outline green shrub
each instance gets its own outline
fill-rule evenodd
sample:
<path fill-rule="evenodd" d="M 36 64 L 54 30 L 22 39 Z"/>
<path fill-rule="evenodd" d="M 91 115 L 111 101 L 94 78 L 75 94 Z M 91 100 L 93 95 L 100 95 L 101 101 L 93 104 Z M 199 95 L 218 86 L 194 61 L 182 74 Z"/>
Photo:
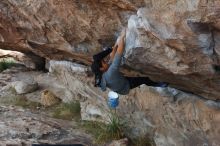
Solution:
<path fill-rule="evenodd" d="M 8 58 L 3 58 L 5 59 L 1 59 L 0 62 L 0 72 L 1 72 L 6 69 L 12 67 L 15 63 L 14 59 Z"/>

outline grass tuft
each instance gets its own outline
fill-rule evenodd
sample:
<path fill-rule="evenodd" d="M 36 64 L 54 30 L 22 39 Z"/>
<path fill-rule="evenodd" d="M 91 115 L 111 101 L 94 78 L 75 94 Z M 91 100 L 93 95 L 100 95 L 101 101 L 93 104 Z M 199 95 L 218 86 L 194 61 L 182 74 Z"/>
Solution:
<path fill-rule="evenodd" d="M 17 106 L 24 107 L 22 108 L 36 109 L 42 105 L 38 102 L 31 101 L 26 98 L 27 97 L 21 96 L 20 97 L 16 97 L 14 101 L 14 105 Z"/>
<path fill-rule="evenodd" d="M 124 123 L 121 122 L 119 118 L 116 114 L 112 114 L 110 118 L 110 122 L 106 124 L 100 122 L 94 121 L 83 121 L 81 125 L 83 129 L 87 130 L 85 131 L 93 135 L 95 139 L 94 143 L 98 144 L 102 144 L 110 142 L 113 140 L 117 140 L 123 138 L 124 138 L 123 128 L 125 127 Z"/>
<path fill-rule="evenodd" d="M 94 136 L 94 143 L 100 145 L 108 143 L 114 140 L 117 140 L 125 138 L 125 132 L 127 128 L 126 125 L 126 123 L 122 121 L 121 120 L 116 113 L 111 113 L 110 118 L 110 122 L 106 124 L 100 122 L 94 121 L 82 121 L 81 126 L 85 131 Z M 134 139 L 130 139 L 131 145 L 138 146 L 151 146 L 155 145 L 153 141 L 147 135 L 145 136 L 138 137 Z"/>
<path fill-rule="evenodd" d="M 52 114 L 52 117 L 60 119 L 68 120 L 72 120 L 73 118 L 80 119 L 80 112 L 81 110 L 79 101 L 73 101 L 69 103 L 62 103 L 56 107 L 55 108 Z"/>
<path fill-rule="evenodd" d="M 118 114 L 112 113 L 110 117 L 110 121 L 107 125 L 106 129 L 106 133 L 107 131 L 109 136 L 110 134 L 110 137 L 117 139 L 119 139 L 123 137 L 124 136 L 123 132 L 123 128 L 125 128 L 125 123 L 121 121 L 119 117 L 116 115 Z"/>
<path fill-rule="evenodd" d="M 40 103 L 28 100 L 25 96 L 19 95 L 10 95 L 12 96 L 5 97 L 1 97 L 0 100 L 1 104 L 8 105 L 13 105 L 23 107 L 23 108 L 36 109 L 39 107 L 41 107 L 41 104 Z"/>
<path fill-rule="evenodd" d="M 148 137 L 150 136 L 143 136 L 133 139 L 132 140 L 133 145 L 136 146 L 151 146 L 155 145 L 153 140 Z"/>

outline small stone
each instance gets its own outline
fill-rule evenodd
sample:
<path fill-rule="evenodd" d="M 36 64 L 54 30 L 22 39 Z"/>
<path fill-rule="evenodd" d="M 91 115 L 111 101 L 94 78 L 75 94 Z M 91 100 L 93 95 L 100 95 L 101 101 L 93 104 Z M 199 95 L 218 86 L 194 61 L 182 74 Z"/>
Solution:
<path fill-rule="evenodd" d="M 41 104 L 45 106 L 50 106 L 58 103 L 62 100 L 60 99 L 50 91 L 48 90 L 44 90 L 41 94 Z"/>
<path fill-rule="evenodd" d="M 109 146 L 128 146 L 128 139 L 126 138 L 118 140 L 113 141 L 111 144 L 107 145 Z"/>

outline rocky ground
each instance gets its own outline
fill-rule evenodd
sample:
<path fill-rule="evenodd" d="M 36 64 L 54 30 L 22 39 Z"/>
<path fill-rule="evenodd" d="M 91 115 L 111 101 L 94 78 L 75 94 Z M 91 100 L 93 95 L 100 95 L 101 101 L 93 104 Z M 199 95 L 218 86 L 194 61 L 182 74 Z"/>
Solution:
<path fill-rule="evenodd" d="M 59 119 L 52 118 L 47 111 L 47 109 L 42 109 L 44 108 L 39 106 L 26 108 L 19 106 L 14 106 L 12 101 L 10 104 L 10 100 L 14 100 L 11 98 L 18 96 L 11 91 L 7 90 L 1 90 L 0 95 L 0 128 L 1 128 L 0 133 L 0 146 L 9 145 L 31 145 L 32 143 L 55 144 L 75 144 L 92 145 L 91 135 L 87 134 L 83 131 L 77 128 L 77 124 L 72 119 L 71 121 Z M 17 67 L 6 70 L 0 74 L 0 81 L 1 89 L 7 85 L 15 81 L 22 80 L 28 80 L 26 79 L 42 74 L 46 73 L 39 72 L 29 71 L 25 68 L 21 66 Z M 38 102 L 40 101 L 40 91 L 44 89 L 39 88 L 39 90 L 33 94 L 36 94 L 27 100 L 34 100 Z"/>
<path fill-rule="evenodd" d="M 115 145 L 122 146 L 126 145 L 127 139 L 116 141 L 108 142 L 110 141 L 103 142 L 96 142 L 93 132 L 88 132 L 88 130 L 83 127 L 83 121 L 81 121 L 80 112 L 76 116 L 68 115 L 62 117 L 55 115 L 57 110 L 63 103 L 59 103 L 50 107 L 46 107 L 41 104 L 41 99 L 42 93 L 45 89 L 53 91 L 55 95 L 59 97 L 68 95 L 64 89 L 64 87 L 57 80 L 55 76 L 51 75 L 47 72 L 37 71 L 30 70 L 22 65 L 18 64 L 11 68 L 6 70 L 0 73 L 0 142 L 0 146 L 7 146 L 11 145 L 20 146 L 28 146 L 32 144 L 81 144 L 84 146 L 100 145 L 104 145 L 115 146 Z M 33 82 L 37 82 L 37 88 L 32 88 Z M 68 101 L 62 100 L 66 103 Z M 25 86 L 27 82 L 28 86 Z"/>
<path fill-rule="evenodd" d="M 41 112 L 36 112 L 25 109 L 20 107 L 10 106 L 6 106 L 0 105 L 0 112 L 1 116 L 0 119 L 1 123 L 0 124 L 1 129 L 0 136 L 0 141 L 1 145 L 19 145 L 17 146 L 24 145 L 28 145 L 40 143 L 41 144 L 78 144 L 91 145 L 91 136 L 81 130 L 73 128 L 77 125 L 72 121 L 61 120 L 48 117 L 49 116 Z"/>

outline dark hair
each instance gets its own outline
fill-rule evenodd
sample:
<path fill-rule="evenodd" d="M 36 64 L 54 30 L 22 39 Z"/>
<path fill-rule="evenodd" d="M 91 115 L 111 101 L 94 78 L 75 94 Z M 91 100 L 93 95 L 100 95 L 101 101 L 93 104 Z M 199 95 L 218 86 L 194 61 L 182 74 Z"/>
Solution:
<path fill-rule="evenodd" d="M 95 85 L 94 85 L 95 87 L 100 86 L 101 81 L 102 77 L 102 71 L 100 71 L 101 66 L 102 68 L 101 62 L 103 58 L 107 56 L 107 55 L 111 53 L 112 49 L 113 48 L 108 47 L 107 49 L 93 56 L 93 62 L 91 66 L 91 69 L 92 71 L 95 75 Z"/>
<path fill-rule="evenodd" d="M 94 85 L 95 87 L 100 86 L 102 76 L 102 72 L 100 71 L 101 65 L 101 61 L 94 61 L 91 66 L 91 69 L 92 71 L 95 75 L 95 84 Z"/>

